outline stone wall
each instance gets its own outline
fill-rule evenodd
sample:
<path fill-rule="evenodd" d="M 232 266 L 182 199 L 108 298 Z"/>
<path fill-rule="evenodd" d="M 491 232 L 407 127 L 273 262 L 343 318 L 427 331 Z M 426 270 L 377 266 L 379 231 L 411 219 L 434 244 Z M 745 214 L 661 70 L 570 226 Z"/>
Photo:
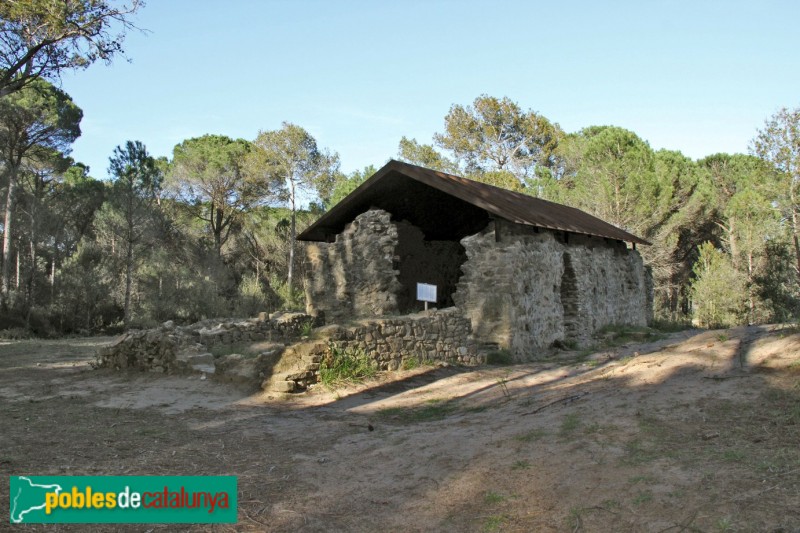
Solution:
<path fill-rule="evenodd" d="M 334 323 L 357 317 L 369 317 L 405 314 L 422 310 L 424 303 L 416 301 L 416 286 L 417 282 L 434 284 L 438 286 L 436 307 L 443 308 L 453 306 L 452 296 L 461 273 L 460 268 L 466 257 L 464 249 L 457 241 L 428 241 L 420 229 L 406 221 L 392 222 L 390 213 L 380 210 L 370 210 L 360 215 L 339 234 L 334 243 L 307 243 L 306 250 L 308 276 L 305 281 L 307 304 L 306 309 L 309 314 L 324 317 L 325 322 Z"/>
<path fill-rule="evenodd" d="M 314 339 L 292 345 L 285 350 L 272 375 L 261 384 L 263 389 L 272 392 L 302 392 L 319 381 L 319 370 L 324 361 L 333 356 L 332 348 L 346 352 L 362 353 L 374 360 L 379 370 L 396 370 L 414 358 L 418 364 L 446 363 L 470 365 L 485 363 L 485 356 L 477 352 L 475 343 L 471 338 L 469 321 L 455 308 L 441 310 L 432 310 L 410 315 L 379 319 L 361 320 L 348 326 L 332 325 L 314 330 Z"/>
<path fill-rule="evenodd" d="M 472 339 L 470 323 L 456 307 L 440 310 L 431 310 L 409 315 L 357 321 L 353 326 L 341 326 L 337 325 L 322 329 L 320 333 L 338 348 L 359 350 L 376 360 L 381 370 L 395 370 L 401 367 L 403 361 L 412 357 L 422 362 L 446 362 L 458 364 L 475 365 L 486 361 L 477 353 L 476 344 Z"/>
<path fill-rule="evenodd" d="M 577 276 L 577 291 L 581 298 L 577 318 L 578 327 L 574 337 L 580 344 L 587 341 L 590 335 L 604 326 L 617 325 L 646 326 L 651 315 L 651 308 L 649 293 L 648 276 L 639 253 L 617 243 L 606 243 L 604 239 L 572 235 L 565 249 L 564 255 L 570 259 Z"/>
<path fill-rule="evenodd" d="M 259 317 L 248 319 L 213 319 L 201 321 L 188 326 L 176 326 L 171 322 L 164 323 L 161 327 L 148 330 L 128 332 L 117 338 L 114 343 L 98 351 L 95 368 L 131 369 L 165 373 L 182 369 L 193 356 L 207 354 L 215 345 L 260 341 L 285 341 L 298 338 L 309 322 L 313 322 L 313 317 L 300 313 L 275 313 L 269 317 L 263 312 Z"/>
<path fill-rule="evenodd" d="M 563 234 L 516 224 L 496 221 L 480 233 L 461 240 L 468 256 L 454 298 L 455 303 L 472 322 L 475 337 L 483 343 L 510 350 L 519 360 L 535 358 L 537 354 L 557 341 L 584 345 L 596 330 L 610 324 L 645 325 L 652 312 L 648 305 L 648 275 L 637 252 L 620 243 L 601 238 L 570 234 L 565 244 Z"/>
<path fill-rule="evenodd" d="M 353 318 L 382 317 L 418 310 L 422 304 L 416 301 L 416 282 L 437 284 L 440 309 L 455 305 L 470 322 L 474 339 L 488 348 L 508 349 L 519 360 L 531 359 L 555 343 L 586 345 L 593 333 L 607 325 L 646 325 L 652 318 L 652 282 L 638 253 L 620 242 L 597 237 L 569 234 L 496 220 L 479 233 L 455 241 L 427 241 L 419 229 L 405 221 L 392 222 L 390 213 L 380 210 L 371 210 L 358 216 L 332 243 L 309 243 L 308 248 L 307 311 L 329 323 L 342 322 Z"/>
<path fill-rule="evenodd" d="M 157 329 L 141 331 L 131 331 L 119 337 L 110 345 L 99 350 L 96 359 L 92 365 L 96 368 L 111 368 L 117 370 L 125 369 L 163 373 L 168 373 L 180 369 L 181 366 L 176 356 L 178 349 L 175 339 L 161 331 Z"/>
<path fill-rule="evenodd" d="M 222 379 L 259 383 L 268 390 L 280 392 L 298 392 L 317 382 L 320 363 L 332 346 L 345 350 L 357 350 L 372 358 L 380 370 L 396 370 L 407 360 L 414 357 L 421 363 L 445 362 L 455 364 L 475 365 L 485 362 L 471 337 L 470 321 L 454 308 L 386 318 L 360 320 L 345 326 L 335 325 L 314 329 L 313 340 L 300 340 L 300 333 L 305 333 L 305 326 L 313 317 L 299 313 L 276 313 L 269 318 L 208 320 L 184 327 L 175 327 L 171 322 L 150 330 L 128 332 L 98 352 L 94 367 L 166 373 L 189 370 L 202 371 Z M 257 341 L 278 341 L 263 343 L 260 354 L 247 356 L 235 353 L 215 357 L 208 351 L 218 344 L 232 345 Z"/>
<path fill-rule="evenodd" d="M 391 214 L 381 210 L 370 210 L 358 216 L 338 235 L 334 243 L 310 243 L 306 244 L 307 276 L 305 281 L 307 312 L 312 315 L 324 317 L 325 322 L 333 323 L 355 317 L 381 316 L 399 313 L 397 298 L 402 286 L 398 279 L 396 249 L 398 242 L 397 226 L 391 222 Z"/>
<path fill-rule="evenodd" d="M 502 224 L 500 228 L 500 241 L 496 242 L 495 221 L 482 232 L 462 239 L 468 258 L 462 269 L 464 274 L 460 280 L 454 298 L 456 304 L 472 322 L 475 337 L 485 344 L 493 344 L 499 348 L 517 351 L 521 338 L 531 339 L 544 346 L 564 337 L 563 313 L 560 296 L 561 279 L 563 272 L 561 247 L 555 240 L 551 232 L 522 231 L 517 225 Z"/>

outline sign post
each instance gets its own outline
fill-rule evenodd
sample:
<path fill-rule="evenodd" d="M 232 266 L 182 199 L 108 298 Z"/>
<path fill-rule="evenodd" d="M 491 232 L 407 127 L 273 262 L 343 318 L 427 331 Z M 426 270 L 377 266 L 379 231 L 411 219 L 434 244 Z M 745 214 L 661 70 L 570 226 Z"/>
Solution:
<path fill-rule="evenodd" d="M 424 308 L 427 312 L 428 308 L 428 303 L 430 302 L 435 304 L 437 301 L 437 286 L 432 284 L 417 283 L 417 301 L 424 301 Z"/>

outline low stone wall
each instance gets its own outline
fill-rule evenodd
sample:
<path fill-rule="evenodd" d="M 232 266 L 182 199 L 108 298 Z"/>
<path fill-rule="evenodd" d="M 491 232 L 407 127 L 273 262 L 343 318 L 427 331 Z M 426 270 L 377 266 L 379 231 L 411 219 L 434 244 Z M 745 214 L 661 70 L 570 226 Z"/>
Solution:
<path fill-rule="evenodd" d="M 210 366 L 208 372 L 223 378 L 264 383 L 263 388 L 277 392 L 299 392 L 318 381 L 320 364 L 331 352 L 331 346 L 343 350 L 356 350 L 375 360 L 380 370 L 396 370 L 413 357 L 421 363 L 447 362 L 452 364 L 475 365 L 485 363 L 485 356 L 478 353 L 476 343 L 472 340 L 470 322 L 455 307 L 441 310 L 432 310 L 410 315 L 361 320 L 348 325 L 333 325 L 315 329 L 313 340 L 298 342 L 301 331 L 312 317 L 298 313 L 244 320 L 221 320 L 205 321 L 182 328 L 166 323 L 160 328 L 143 331 L 132 331 L 122 336 L 113 344 L 100 350 L 95 365 L 99 367 L 169 373 L 194 368 L 205 372 L 204 365 Z M 256 356 L 235 354 L 213 357 L 209 351 L 214 345 L 277 340 L 263 347 L 264 351 Z"/>
<path fill-rule="evenodd" d="M 181 348 L 193 347 L 198 344 L 208 349 L 219 344 L 233 344 L 241 342 L 268 340 L 285 340 L 297 338 L 308 322 L 314 323 L 315 318 L 303 313 L 274 313 L 268 316 L 263 312 L 259 317 L 248 319 L 210 319 L 182 327 L 171 327 L 169 322 L 162 326 L 161 330 L 170 333 L 175 336 Z"/>
<path fill-rule="evenodd" d="M 98 353 L 95 366 L 99 368 L 132 369 L 164 373 L 182 369 L 188 357 L 210 351 L 215 345 L 260 341 L 287 341 L 298 338 L 303 330 L 314 318 L 302 313 L 275 313 L 269 317 L 263 312 L 259 317 L 248 319 L 209 319 L 187 326 L 176 326 L 171 322 L 166 322 L 159 328 L 141 331 L 131 331 L 118 338 L 113 344 L 102 349 Z"/>
<path fill-rule="evenodd" d="M 478 354 L 476 343 L 472 340 L 470 322 L 455 307 L 441 310 L 432 310 L 404 316 L 360 320 L 351 326 L 329 326 L 321 330 L 321 335 L 328 338 L 333 345 L 341 349 L 354 349 L 362 351 L 376 360 L 381 370 L 397 370 L 404 360 L 413 357 L 423 362 L 448 362 L 456 364 L 475 365 L 485 362 L 485 357 Z"/>
<path fill-rule="evenodd" d="M 180 365 L 176 357 L 177 347 L 175 340 L 158 329 L 140 331 L 131 331 L 121 336 L 112 344 L 99 350 L 94 364 L 95 368 L 129 369 L 134 370 L 167 373 L 179 369 Z"/>

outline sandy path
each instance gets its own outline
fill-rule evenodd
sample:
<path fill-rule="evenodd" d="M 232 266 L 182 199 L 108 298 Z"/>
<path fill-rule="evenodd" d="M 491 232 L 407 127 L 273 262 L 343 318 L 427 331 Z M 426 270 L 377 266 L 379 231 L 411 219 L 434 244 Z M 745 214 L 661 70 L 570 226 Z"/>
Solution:
<path fill-rule="evenodd" d="M 19 420 L 33 400 L 49 407 L 69 399 L 103 413 L 118 413 L 147 429 L 140 442 L 148 462 L 137 464 L 156 473 L 219 472 L 239 475 L 242 495 L 239 530 L 364 531 L 677 531 L 681 530 L 800 531 L 800 335 L 783 332 L 772 326 L 713 332 L 680 332 L 654 344 L 628 346 L 596 354 L 584 362 L 555 361 L 471 370 L 451 368 L 414 370 L 348 389 L 281 398 L 190 376 L 159 376 L 89 371 L 78 346 L 72 355 L 15 355 L 0 362 L 0 399 Z M 98 433 L 95 439 L 115 448 L 107 463 L 76 460 L 76 468 L 112 471 L 121 460 L 135 461 L 127 446 L 136 438 Z M 26 458 L 11 445 L 12 464 L 25 468 Z M 173 449 L 146 445 L 149 432 Z"/>

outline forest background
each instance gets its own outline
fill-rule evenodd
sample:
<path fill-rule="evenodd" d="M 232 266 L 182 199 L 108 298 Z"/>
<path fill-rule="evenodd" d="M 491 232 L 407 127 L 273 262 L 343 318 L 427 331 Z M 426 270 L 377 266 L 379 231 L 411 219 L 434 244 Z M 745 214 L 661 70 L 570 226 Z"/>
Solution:
<path fill-rule="evenodd" d="M 95 180 L 89 168 L 69 155 L 81 132 L 82 110 L 58 84 L 61 75 L 122 55 L 125 33 L 133 29 L 132 17 L 144 6 L 138 1 L 122 5 L 101 1 L 12 0 L 0 6 L 0 203 L 3 213 L 0 283 L 0 329 L 12 336 L 110 332 L 132 327 L 150 327 L 167 320 L 190 322 L 209 317 L 253 315 L 258 312 L 303 308 L 304 255 L 295 235 L 369 177 L 384 161 L 344 174 L 336 149 L 323 147 L 304 127 L 289 122 L 245 140 L 211 133 L 186 139 L 175 146 L 170 157 L 152 157 L 144 140 L 121 140 L 108 159 L 108 180 Z M 546 117 L 507 97 L 482 94 L 470 102 L 453 103 L 431 141 L 402 137 L 395 158 L 583 209 L 653 243 L 639 249 L 654 278 L 656 319 L 663 322 L 723 326 L 796 320 L 800 311 L 800 190 L 800 109 L 781 108 L 754 130 L 747 154 L 718 153 L 694 160 L 675 150 L 655 150 L 633 131 L 613 126 L 588 126 L 572 133 L 561 128 L 556 117 Z"/>

